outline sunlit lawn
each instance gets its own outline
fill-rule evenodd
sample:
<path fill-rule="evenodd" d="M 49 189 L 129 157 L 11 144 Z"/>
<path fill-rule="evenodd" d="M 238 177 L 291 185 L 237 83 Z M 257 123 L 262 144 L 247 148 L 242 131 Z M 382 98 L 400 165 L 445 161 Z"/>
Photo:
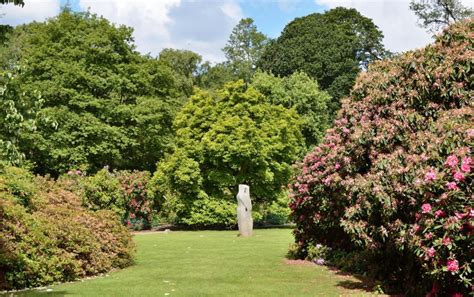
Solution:
<path fill-rule="evenodd" d="M 205 231 L 138 234 L 134 237 L 138 247 L 135 266 L 112 273 L 104 277 L 64 284 L 51 286 L 46 289 L 23 292 L 17 296 L 40 296 L 44 295 L 65 296 L 213 296 L 365 296 L 370 294 L 363 290 L 350 288 L 362 288 L 362 283 L 357 278 L 341 275 L 320 266 L 312 265 L 289 265 L 283 260 L 288 246 L 292 240 L 291 229 L 272 229 L 270 230 L 256 230 L 254 236 L 250 238 L 236 237 L 237 231 Z"/>

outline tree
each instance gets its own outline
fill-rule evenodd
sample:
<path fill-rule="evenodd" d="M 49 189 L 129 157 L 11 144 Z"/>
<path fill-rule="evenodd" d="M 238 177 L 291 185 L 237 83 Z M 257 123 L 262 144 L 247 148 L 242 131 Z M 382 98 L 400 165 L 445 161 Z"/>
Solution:
<path fill-rule="evenodd" d="M 287 108 L 294 108 L 302 118 L 302 133 L 305 139 L 306 147 L 309 148 L 319 143 L 328 127 L 328 109 L 327 105 L 331 99 L 327 92 L 320 90 L 317 82 L 313 79 L 303 72 L 296 72 L 289 76 L 281 78 L 265 72 L 257 71 L 252 79 L 251 85 L 265 96 L 270 103 L 277 105 L 281 105 Z"/>
<path fill-rule="evenodd" d="M 226 46 L 223 49 L 224 53 L 236 76 L 246 82 L 250 81 L 252 75 L 256 68 L 256 63 L 262 54 L 263 50 L 268 42 L 268 38 L 265 35 L 258 31 L 251 18 L 246 18 L 241 20 L 233 29 Z"/>
<path fill-rule="evenodd" d="M 13 3 L 15 5 L 24 7 L 23 6 L 25 5 L 24 0 L 0 0 L 0 4 L 6 4 Z"/>
<path fill-rule="evenodd" d="M 172 49 L 167 48 L 162 50 L 159 55 L 159 61 L 165 65 L 172 69 L 175 74 L 176 80 L 178 86 L 186 96 L 190 96 L 192 94 L 193 88 L 196 83 L 196 77 L 200 68 L 202 60 L 202 57 L 198 54 L 188 50 L 184 50 Z"/>
<path fill-rule="evenodd" d="M 120 169 L 153 169 L 154 165 L 163 155 L 171 138 L 171 124 L 177 109 L 182 105 L 182 95 L 177 88 L 172 70 L 155 59 L 141 55 L 133 49 L 132 29 L 124 26 L 116 27 L 106 20 L 89 13 L 75 13 L 67 9 L 58 16 L 43 23 L 32 23 L 15 28 L 10 38 L 7 57 L 3 57 L 7 66 L 15 62 L 27 66 L 20 78 L 22 87 L 25 91 L 39 90 L 45 102 L 40 114 L 46 115 L 58 124 L 57 130 L 49 125 L 39 125 L 37 133 L 30 133 L 25 141 L 25 155 L 35 163 L 37 172 L 55 174 L 66 171 L 72 167 L 80 166 L 93 172 L 106 165 Z"/>
<path fill-rule="evenodd" d="M 201 65 L 197 78 L 197 85 L 201 88 L 205 89 L 214 90 L 220 89 L 228 82 L 237 80 L 237 77 L 234 72 L 229 62 L 224 62 L 213 65 L 207 61 Z"/>
<path fill-rule="evenodd" d="M 10 164 L 15 165 L 20 165 L 24 160 L 24 155 L 21 150 L 21 138 L 23 133 L 35 131 L 38 118 L 38 112 L 43 102 L 39 93 L 36 91 L 30 93 L 24 92 L 21 88 L 18 77 L 21 72 L 21 68 L 15 67 L 13 72 L 0 71 L 0 161 L 5 161 Z"/>
<path fill-rule="evenodd" d="M 154 183 L 161 197 L 176 197 L 182 206 L 180 214 L 181 222 L 199 223 L 192 217 L 205 205 L 216 208 L 217 213 L 226 213 L 229 208 L 235 209 L 234 197 L 237 192 L 238 184 L 246 184 L 250 186 L 253 202 L 257 204 L 277 199 L 292 174 L 292 164 L 300 154 L 303 144 L 300 128 L 300 119 L 295 111 L 271 104 L 264 96 L 252 87 L 247 88 L 242 80 L 228 84 L 214 94 L 199 90 L 193 95 L 178 114 L 174 123 L 176 138 L 173 152 L 158 164 L 154 177 Z M 216 223 L 226 224 L 232 221 L 221 221 Z"/>
<path fill-rule="evenodd" d="M 338 7 L 322 14 L 318 13 L 295 19 L 285 27 L 280 37 L 268 45 L 257 64 L 262 70 L 267 71 L 279 76 L 287 76 L 298 71 L 303 71 L 316 80 L 323 90 L 327 90 L 332 97 L 329 107 L 332 114 L 340 107 L 339 100 L 343 97 L 348 95 L 357 75 L 362 69 L 366 68 L 370 62 L 383 58 L 387 53 L 384 49 L 382 41 L 383 35 L 376 25 L 370 19 L 363 16 L 354 9 L 349 9 Z"/>
<path fill-rule="evenodd" d="M 441 28 L 463 19 L 471 17 L 474 15 L 474 11 L 470 8 L 463 6 L 460 0 L 412 0 L 410 3 L 410 9 L 416 14 L 420 21 L 419 25 L 425 28 L 430 32 L 437 32 Z"/>

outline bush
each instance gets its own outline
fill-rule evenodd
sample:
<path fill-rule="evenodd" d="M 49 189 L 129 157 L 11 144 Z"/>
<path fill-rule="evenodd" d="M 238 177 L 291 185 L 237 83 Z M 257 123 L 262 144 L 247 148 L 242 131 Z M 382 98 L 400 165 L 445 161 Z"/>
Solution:
<path fill-rule="evenodd" d="M 257 205 L 258 208 L 254 209 L 253 214 L 254 221 L 256 224 L 269 225 L 281 225 L 289 223 L 290 209 L 288 206 L 288 201 L 289 203 L 287 192 L 283 192 L 277 199 L 268 204 Z"/>
<path fill-rule="evenodd" d="M 84 209 L 81 205 L 81 198 L 69 190 L 60 188 L 61 184 L 45 178 L 33 177 L 27 171 L 17 168 L 6 168 L 0 171 L 0 289 L 16 289 L 44 285 L 59 281 L 67 281 L 106 272 L 114 268 L 121 268 L 129 265 L 133 262 L 132 255 L 134 247 L 130 234 L 120 223 L 112 212 L 107 210 L 93 211 Z M 18 198 L 19 192 L 7 186 L 15 183 L 15 179 L 19 179 L 32 185 L 30 194 L 29 207 L 25 207 Z M 17 176 L 13 179 L 7 172 L 16 171 Z"/>
<path fill-rule="evenodd" d="M 145 171 L 119 171 L 115 173 L 120 184 L 122 193 L 124 200 L 124 209 L 125 211 L 123 219 L 127 226 L 137 230 L 150 229 L 155 214 L 159 204 L 153 200 L 151 195 L 148 190 L 148 183 L 151 177 L 149 172 Z"/>
<path fill-rule="evenodd" d="M 93 175 L 88 176 L 80 170 L 72 170 L 58 179 L 62 187 L 74 192 L 78 196 L 82 197 L 82 205 L 92 210 L 110 210 L 116 214 L 123 224 L 132 229 L 137 230 L 150 229 L 155 214 L 158 208 L 158 202 L 153 199 L 154 195 L 148 190 L 148 183 L 150 179 L 150 173 L 146 171 L 110 171 L 105 167 Z"/>
<path fill-rule="evenodd" d="M 291 186 L 290 208 L 297 225 L 295 235 L 302 257 L 309 244 L 321 243 L 337 249 L 359 251 L 370 255 L 369 273 L 384 280 L 388 285 L 397 286 L 409 295 L 423 295 L 431 288 L 440 295 L 471 292 L 472 269 L 473 199 L 472 148 L 474 144 L 472 70 L 473 44 L 472 33 L 474 24 L 471 20 L 454 25 L 437 38 L 436 42 L 424 49 L 404 54 L 391 61 L 378 62 L 370 66 L 368 72 L 360 75 L 349 99 L 344 100 L 333 129 L 328 130 L 325 141 L 305 158 L 300 167 L 300 173 Z"/>
<path fill-rule="evenodd" d="M 103 168 L 94 175 L 85 177 L 82 181 L 83 191 L 84 189 L 83 202 L 84 206 L 90 209 L 95 210 L 107 209 L 112 211 L 117 214 L 120 218 L 124 218 L 126 205 L 124 193 L 120 182 L 114 173 L 109 172 L 108 168 Z"/>
<path fill-rule="evenodd" d="M 236 211 L 236 203 L 228 202 L 230 201 L 212 199 L 195 200 L 187 217 L 182 218 L 181 222 L 189 226 L 202 227 L 232 227 L 237 224 Z"/>

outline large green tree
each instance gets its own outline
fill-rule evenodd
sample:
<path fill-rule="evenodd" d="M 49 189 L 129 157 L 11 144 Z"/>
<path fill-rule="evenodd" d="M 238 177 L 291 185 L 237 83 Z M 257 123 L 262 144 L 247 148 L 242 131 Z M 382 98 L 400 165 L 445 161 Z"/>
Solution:
<path fill-rule="evenodd" d="M 256 68 L 256 64 L 269 40 L 264 34 L 258 31 L 253 19 L 249 18 L 239 20 L 241 21 L 234 27 L 227 43 L 223 50 L 227 59 L 237 78 L 242 79 L 246 82 L 250 81 L 252 75 Z"/>
<path fill-rule="evenodd" d="M 19 165 L 24 161 L 24 155 L 21 148 L 21 140 L 24 133 L 35 131 L 38 120 L 38 113 L 43 102 L 40 95 L 37 91 L 31 92 L 25 92 L 21 87 L 19 80 L 19 75 L 22 69 L 16 67 L 11 71 L 0 71 L 0 161 L 4 161 L 10 164 Z"/>
<path fill-rule="evenodd" d="M 293 20 L 284 29 L 281 36 L 267 46 L 257 65 L 264 70 L 280 76 L 287 76 L 297 71 L 302 71 L 308 74 L 313 78 L 317 80 L 322 89 L 327 90 L 333 99 L 330 105 L 332 113 L 340 107 L 339 100 L 344 96 L 348 95 L 357 75 L 362 69 L 367 68 L 369 63 L 385 56 L 386 52 L 382 43 L 383 34 L 369 18 L 363 16 L 356 10 L 339 7 L 323 13 L 316 13 Z"/>
<path fill-rule="evenodd" d="M 410 8 L 418 17 L 420 22 L 420 26 L 425 28 L 431 32 L 437 32 L 440 28 L 445 27 L 457 21 L 474 16 L 474 12 L 472 8 L 466 7 L 458 0 L 412 0 L 410 3 Z"/>
<path fill-rule="evenodd" d="M 307 149 L 319 143 L 324 135 L 329 123 L 328 110 L 327 106 L 331 99 L 328 93 L 320 89 L 316 81 L 303 72 L 296 72 L 287 77 L 277 77 L 268 73 L 257 71 L 252 80 L 251 85 L 265 96 L 270 103 L 277 105 L 281 105 L 287 108 L 294 108 L 302 118 L 302 133 L 305 139 Z"/>
<path fill-rule="evenodd" d="M 242 80 L 226 85 L 223 89 L 213 93 L 199 90 L 189 100 L 177 116 L 175 121 L 176 135 L 174 152 L 158 164 L 154 177 L 158 194 L 166 198 L 175 197 L 183 207 L 179 216 L 184 222 L 205 205 L 218 209 L 222 207 L 229 213 L 229 205 L 233 205 L 238 184 L 250 184 L 252 200 L 257 204 L 275 200 L 286 185 L 292 173 L 291 165 L 300 155 L 304 145 L 300 129 L 300 119 L 296 111 L 272 104 L 259 92 L 251 86 L 247 88 Z M 215 223 L 226 223 L 221 220 Z M 236 206 L 230 206 L 233 210 Z"/>
<path fill-rule="evenodd" d="M 141 55 L 135 51 L 132 36 L 132 29 L 124 26 L 116 27 L 107 20 L 88 13 L 74 13 L 67 9 L 58 16 L 43 23 L 32 23 L 17 27 L 12 34 L 6 54 L 2 59 L 5 67 L 16 62 L 27 67 L 21 78 L 22 88 L 26 91 L 39 90 L 43 96 L 44 106 L 41 112 L 59 124 L 57 129 L 44 125 L 39 126 L 38 133 L 30 134 L 26 142 L 29 144 L 25 152 L 28 158 L 35 162 L 37 171 L 55 173 L 66 170 L 71 167 L 81 166 L 94 171 L 106 165 L 117 168 L 153 169 L 154 165 L 162 156 L 169 142 L 173 117 L 180 103 L 176 98 L 183 97 L 177 90 L 173 73 L 170 68 L 155 59 Z"/>
<path fill-rule="evenodd" d="M 210 62 L 207 61 L 201 65 L 199 72 L 197 76 L 197 86 L 204 89 L 213 90 L 221 89 L 227 82 L 233 81 L 237 80 L 237 77 L 231 66 L 228 62 L 223 62 L 212 65 Z"/>
<path fill-rule="evenodd" d="M 187 96 L 191 96 L 195 83 L 196 85 L 196 78 L 201 68 L 202 57 L 198 54 L 189 50 L 183 50 L 167 48 L 162 50 L 159 55 L 159 61 L 173 70 L 178 88 Z"/>

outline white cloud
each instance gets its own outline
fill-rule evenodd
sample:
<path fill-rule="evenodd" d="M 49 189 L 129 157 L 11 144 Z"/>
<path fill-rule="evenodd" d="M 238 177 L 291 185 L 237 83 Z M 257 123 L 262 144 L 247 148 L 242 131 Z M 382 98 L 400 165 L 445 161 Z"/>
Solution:
<path fill-rule="evenodd" d="M 210 60 L 214 62 L 222 61 L 224 57 L 221 49 L 225 44 L 232 29 L 242 16 L 241 8 L 236 1 L 163 0 L 158 1 L 140 0 L 129 1 L 117 0 L 79 0 L 79 4 L 82 9 L 90 8 L 91 12 L 101 15 L 117 24 L 123 24 L 134 28 L 134 34 L 135 42 L 139 51 L 156 55 L 164 48 L 170 47 L 192 50 L 202 55 L 204 59 Z"/>
<path fill-rule="evenodd" d="M 28 0 L 23 7 L 19 6 L 15 6 L 12 4 L 0 5 L 0 25 L 8 24 L 14 26 L 21 24 L 28 23 L 32 21 L 43 21 L 48 18 L 56 16 L 60 10 L 60 4 L 59 0 Z"/>
<path fill-rule="evenodd" d="M 339 6 L 355 8 L 363 15 L 372 19 L 376 25 L 380 28 L 384 35 L 384 45 L 390 50 L 396 52 L 401 52 L 422 47 L 433 41 L 431 35 L 417 25 L 418 20 L 415 14 L 409 9 L 409 0 L 315 0 L 316 4 L 324 5 L 330 8 Z M 472 4 L 472 0 L 463 0 L 467 5 Z"/>

